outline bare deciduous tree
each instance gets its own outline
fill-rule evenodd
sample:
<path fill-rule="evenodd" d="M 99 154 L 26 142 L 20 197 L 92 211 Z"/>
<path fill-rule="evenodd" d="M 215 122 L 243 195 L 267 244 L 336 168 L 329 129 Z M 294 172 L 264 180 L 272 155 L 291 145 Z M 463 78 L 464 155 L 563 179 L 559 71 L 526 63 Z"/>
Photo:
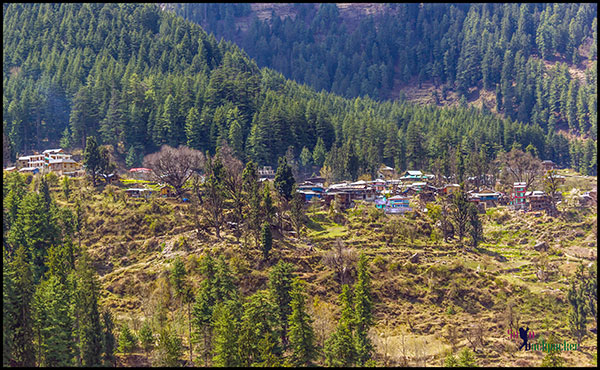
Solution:
<path fill-rule="evenodd" d="M 166 183 L 172 186 L 175 190 L 177 196 L 181 197 L 183 193 L 183 186 L 191 176 L 202 168 L 204 161 L 204 155 L 199 151 L 183 146 L 176 148 L 171 147 L 167 145 L 163 145 L 160 151 L 146 156 L 143 161 L 143 165 L 151 169 L 157 181 Z"/>
<path fill-rule="evenodd" d="M 244 165 L 236 156 L 232 148 L 225 142 L 223 142 L 219 150 L 219 152 L 224 169 L 223 184 L 228 197 L 233 202 L 232 207 L 234 211 L 232 214 L 235 224 L 235 235 L 238 242 L 241 235 L 241 228 L 244 214 L 243 209 L 244 204 L 243 199 L 244 196 L 242 192 L 243 182 L 242 173 L 243 175 Z"/>
<path fill-rule="evenodd" d="M 501 178 L 504 183 L 512 186 L 512 183 L 517 182 L 525 182 L 529 188 L 533 183 L 542 173 L 542 168 L 541 161 L 529 153 L 524 152 L 518 149 L 513 149 L 509 152 L 498 155 L 497 161 L 501 167 L 502 171 Z"/>
<path fill-rule="evenodd" d="M 550 211 L 551 214 L 555 214 L 559 212 L 558 211 L 556 205 L 556 200 L 555 196 L 559 191 L 560 183 L 561 183 L 556 170 L 551 169 L 545 173 L 543 180 L 544 189 L 550 198 L 550 200 L 552 207 Z"/>
<path fill-rule="evenodd" d="M 356 263 L 357 259 L 357 254 L 355 248 L 346 248 L 341 239 L 338 238 L 335 242 L 334 248 L 323 256 L 323 263 L 327 266 L 334 269 L 339 280 L 341 286 L 348 283 L 348 279 L 350 271 Z"/>

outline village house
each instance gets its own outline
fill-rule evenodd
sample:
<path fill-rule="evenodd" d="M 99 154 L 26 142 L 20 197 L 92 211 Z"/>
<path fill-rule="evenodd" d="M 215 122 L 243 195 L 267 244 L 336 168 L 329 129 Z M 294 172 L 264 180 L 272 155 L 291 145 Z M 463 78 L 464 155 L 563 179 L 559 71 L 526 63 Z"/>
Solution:
<path fill-rule="evenodd" d="M 146 198 L 146 199 L 150 197 L 153 192 L 151 189 L 143 188 L 130 188 L 125 190 L 126 194 L 131 197 L 134 198 L 142 198 L 140 197 Z"/>
<path fill-rule="evenodd" d="M 77 175 L 81 174 L 81 166 L 79 163 L 72 159 L 72 155 L 64 152 L 64 150 L 59 148 L 60 149 L 52 149 L 44 150 L 41 154 L 37 153 L 27 156 L 22 156 L 17 159 L 16 167 L 22 172 L 42 173 L 53 172 L 63 175 Z M 37 168 L 37 172 L 32 169 Z"/>
<path fill-rule="evenodd" d="M 397 175 L 395 169 L 385 165 L 382 165 L 379 169 L 377 175 L 378 178 L 389 179 L 395 178 Z"/>
<path fill-rule="evenodd" d="M 496 207 L 498 203 L 499 198 L 501 194 L 492 190 L 488 189 L 484 189 L 479 192 L 475 193 L 475 192 L 471 193 L 471 197 L 478 199 L 478 201 L 485 205 L 485 208 Z"/>
<path fill-rule="evenodd" d="M 556 168 L 556 166 L 554 162 L 550 160 L 545 160 L 541 162 L 542 166 L 545 171 L 548 171 Z"/>
<path fill-rule="evenodd" d="M 258 169 L 259 178 L 262 179 L 274 179 L 275 177 L 275 172 L 272 168 L 271 166 L 262 166 L 264 167 Z"/>
<path fill-rule="evenodd" d="M 386 181 L 382 179 L 378 178 L 378 179 L 371 181 L 368 182 L 368 185 L 374 188 L 376 192 L 381 192 L 385 190 L 386 186 Z"/>
<path fill-rule="evenodd" d="M 134 179 L 141 180 L 150 181 L 152 177 L 152 170 L 148 168 L 131 168 L 129 171 L 129 177 Z"/>
<path fill-rule="evenodd" d="M 550 196 L 542 191 L 532 191 L 528 198 L 529 207 L 529 211 L 545 211 L 548 213 L 552 213 L 552 204 Z"/>
<path fill-rule="evenodd" d="M 404 182 L 420 182 L 428 178 L 419 170 L 408 170 L 399 178 Z"/>
<path fill-rule="evenodd" d="M 408 212 L 413 210 L 410 206 L 410 197 L 400 195 L 396 195 L 388 199 L 386 210 L 385 208 L 386 213 L 403 213 Z"/>
<path fill-rule="evenodd" d="M 323 188 L 322 184 L 316 184 L 306 181 L 298 186 L 297 192 L 301 194 L 305 202 L 310 202 L 314 198 L 321 199 L 323 193 L 325 189 Z"/>
<path fill-rule="evenodd" d="M 516 210 L 521 209 L 526 209 L 527 191 L 527 184 L 524 182 L 515 182 L 513 185 L 513 190 L 511 202 L 511 206 Z"/>
<path fill-rule="evenodd" d="M 461 185 L 453 183 L 455 184 L 447 184 L 443 186 L 440 190 L 440 193 L 444 195 L 451 195 L 456 192 L 460 189 L 460 186 Z"/>

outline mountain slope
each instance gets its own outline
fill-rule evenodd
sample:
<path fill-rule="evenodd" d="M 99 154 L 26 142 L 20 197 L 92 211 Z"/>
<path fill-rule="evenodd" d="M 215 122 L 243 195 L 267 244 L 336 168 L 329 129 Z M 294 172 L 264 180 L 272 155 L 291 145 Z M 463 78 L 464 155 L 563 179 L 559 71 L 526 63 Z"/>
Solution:
<path fill-rule="evenodd" d="M 336 4 L 260 4 L 240 5 L 222 4 L 174 4 L 170 6 L 176 13 L 195 21 L 217 36 L 236 42 L 261 66 L 274 68 L 289 78 L 348 97 L 365 96 L 381 99 L 396 99 L 401 96 L 420 103 L 457 104 L 463 96 L 467 103 L 474 103 L 479 95 L 493 94 L 489 108 L 503 116 L 529 123 L 537 123 L 550 130 L 561 128 L 596 138 L 597 119 L 596 63 L 597 59 L 596 4 Z M 436 89 L 421 89 L 426 84 L 434 85 Z"/>
<path fill-rule="evenodd" d="M 244 160 L 252 159 L 260 165 L 276 165 L 279 157 L 286 155 L 299 166 L 297 159 L 304 148 L 312 155 L 321 139 L 323 155 L 314 156 L 305 167 L 315 166 L 316 171 L 325 164 L 331 169 L 331 179 L 357 178 L 361 173 L 374 176 L 382 162 L 401 170 L 415 167 L 433 170 L 434 163 L 450 176 L 449 169 L 456 165 L 458 146 L 465 159 L 470 152 L 484 150 L 491 161 L 501 149 L 508 151 L 516 144 L 563 166 L 573 166 L 587 172 L 592 168 L 595 147 L 582 143 L 569 144 L 564 138 L 537 124 L 525 125 L 475 110 L 459 108 L 443 109 L 416 106 L 403 102 L 379 104 L 370 99 L 346 99 L 285 80 L 282 75 L 268 69 L 259 70 L 255 62 L 233 44 L 217 40 L 198 26 L 152 5 L 128 4 L 6 4 L 3 21 L 4 126 L 11 157 L 57 146 L 81 148 L 89 135 L 97 136 L 101 144 L 112 145 L 115 154 L 129 166 L 139 166 L 144 155 L 156 151 L 162 145 L 186 145 L 213 153 L 224 139 Z"/>

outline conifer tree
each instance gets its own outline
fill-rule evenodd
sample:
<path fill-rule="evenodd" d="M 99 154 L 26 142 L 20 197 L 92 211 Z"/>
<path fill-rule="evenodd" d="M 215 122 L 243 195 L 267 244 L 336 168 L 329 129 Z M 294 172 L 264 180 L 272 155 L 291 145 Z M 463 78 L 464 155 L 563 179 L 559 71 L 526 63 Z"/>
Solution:
<path fill-rule="evenodd" d="M 244 208 L 245 214 L 244 218 L 251 234 L 254 236 L 255 244 L 258 247 L 260 237 L 261 223 L 261 215 L 262 211 L 261 202 L 262 197 L 260 193 L 260 184 L 258 180 L 258 175 L 256 167 L 253 161 L 250 160 L 246 165 L 242 175 L 243 183 L 242 187 L 246 204 Z"/>
<path fill-rule="evenodd" d="M 3 328 L 3 343 L 2 347 L 3 353 L 3 366 L 7 368 L 10 364 L 12 349 L 12 331 L 15 315 L 16 315 L 14 303 L 14 283 L 12 279 L 11 267 L 7 258 L 7 252 L 5 248 L 3 248 L 3 287 L 2 291 L 3 299 L 3 318 L 2 322 Z"/>
<path fill-rule="evenodd" d="M 290 305 L 292 310 L 288 320 L 289 326 L 288 333 L 289 341 L 289 345 L 292 351 L 290 362 L 292 366 L 309 366 L 316 353 L 314 332 L 312 326 L 312 320 L 305 310 L 305 295 L 303 286 L 301 281 L 296 278 L 292 284 L 292 289 L 290 293 L 291 297 Z"/>
<path fill-rule="evenodd" d="M 477 208 L 474 204 L 470 203 L 468 207 L 468 218 L 469 226 L 468 230 L 471 237 L 473 247 L 476 248 L 483 239 L 483 226 L 478 214 Z"/>
<path fill-rule="evenodd" d="M 116 365 L 116 359 L 114 355 L 115 349 L 115 337 L 113 331 L 114 325 L 111 312 L 108 310 L 104 310 L 102 314 L 103 340 L 103 362 L 104 366 L 113 367 Z"/>
<path fill-rule="evenodd" d="M 123 353 L 130 353 L 134 350 L 137 345 L 137 338 L 134 334 L 129 328 L 128 324 L 126 322 L 122 327 L 119 335 L 118 346 L 119 351 Z"/>
<path fill-rule="evenodd" d="M 269 184 L 265 184 L 263 188 L 263 197 L 261 206 L 263 211 L 263 219 L 264 223 L 271 223 L 275 214 L 275 206 L 273 205 L 273 201 L 271 195 L 271 189 Z"/>
<path fill-rule="evenodd" d="M 79 347 L 82 365 L 85 366 L 99 366 L 102 362 L 103 336 L 98 305 L 99 285 L 96 274 L 85 249 L 77 262 L 76 273 L 77 285 L 75 293 L 75 302 L 76 320 L 78 328 L 79 342 Z"/>
<path fill-rule="evenodd" d="M 571 306 L 569 314 L 569 327 L 572 333 L 576 338 L 578 347 L 586 333 L 587 318 L 586 305 L 584 294 L 584 290 L 580 283 L 576 284 L 574 279 L 568 292 L 567 298 Z"/>
<path fill-rule="evenodd" d="M 343 285 L 340 296 L 341 316 L 335 331 L 326 341 L 324 345 L 325 361 L 327 366 L 346 367 L 352 366 L 356 364 L 357 358 L 353 329 L 353 319 L 354 315 L 352 302 L 350 294 L 350 289 L 348 285 Z"/>
<path fill-rule="evenodd" d="M 358 264 L 358 279 L 354 287 L 354 311 L 355 315 L 354 322 L 356 328 L 355 337 L 356 343 L 357 365 L 364 366 L 371 358 L 371 354 L 373 350 L 373 346 L 368 336 L 368 332 L 373 323 L 372 302 L 371 291 L 370 274 L 368 270 L 367 257 L 361 252 Z"/>
<path fill-rule="evenodd" d="M 268 262 L 270 252 L 272 248 L 272 236 L 271 232 L 270 225 L 268 222 L 264 222 L 262 226 L 261 237 L 261 248 L 263 255 L 264 260 Z"/>
<path fill-rule="evenodd" d="M 275 176 L 274 183 L 274 187 L 283 198 L 287 201 L 291 200 L 293 194 L 292 192 L 295 181 L 294 177 L 292 173 L 292 169 L 288 163 L 286 157 L 280 157 L 278 167 Z"/>
<path fill-rule="evenodd" d="M 100 149 L 96 141 L 95 137 L 91 136 L 87 138 L 85 148 L 83 155 L 83 163 L 85 167 L 86 171 L 91 176 L 92 180 L 93 186 L 96 186 L 97 178 L 101 170 L 102 165 L 102 161 Z"/>
<path fill-rule="evenodd" d="M 230 367 L 240 366 L 241 362 L 238 347 L 238 342 L 239 320 L 235 314 L 232 301 L 220 302 L 215 308 L 214 319 L 214 344 L 215 342 L 213 361 L 213 366 Z"/>
<path fill-rule="evenodd" d="M 30 265 L 27 260 L 25 248 L 21 246 L 16 251 L 10 264 L 11 279 L 14 288 L 11 296 L 9 296 L 8 304 L 14 314 L 11 327 L 7 331 L 12 334 L 10 339 L 11 349 L 10 366 L 33 367 L 35 364 L 34 335 L 32 323 L 32 309 L 31 305 L 34 292 L 33 276 Z"/>
<path fill-rule="evenodd" d="M 138 333 L 138 337 L 141 345 L 146 354 L 151 350 L 154 345 L 154 339 L 152 331 L 148 322 L 148 320 L 145 320 L 139 332 Z"/>
<path fill-rule="evenodd" d="M 212 350 L 212 318 L 214 306 L 216 303 L 215 268 L 215 263 L 210 255 L 206 255 L 201 260 L 199 268 L 204 278 L 201 282 L 195 298 L 195 302 L 193 308 L 193 321 L 195 340 L 201 342 L 201 349 L 204 359 L 204 366 L 208 366 L 209 355 Z"/>
<path fill-rule="evenodd" d="M 291 294 L 293 274 L 293 265 L 280 260 L 270 271 L 268 284 L 270 295 L 273 299 L 276 309 L 275 309 L 278 324 L 281 335 L 281 341 L 284 351 L 287 347 L 287 342 L 288 320 L 291 310 L 290 301 L 291 303 Z"/>
<path fill-rule="evenodd" d="M 171 283 L 173 287 L 175 293 L 175 297 L 179 299 L 181 306 L 181 301 L 185 290 L 186 282 L 186 278 L 187 272 L 181 256 L 177 256 L 175 260 L 171 269 L 170 274 Z"/>
<path fill-rule="evenodd" d="M 178 337 L 171 327 L 162 327 L 159 333 L 155 354 L 153 361 L 153 366 L 162 367 L 176 367 L 181 365 L 179 360 L 182 354 L 182 343 L 181 338 Z"/>
<path fill-rule="evenodd" d="M 50 275 L 48 279 L 42 282 L 38 285 L 34 298 L 36 332 L 38 330 L 38 364 L 42 366 L 72 366 L 74 356 L 72 335 L 73 325 L 71 298 L 71 293 L 68 286 L 65 281 L 61 281 L 60 277 L 56 275 Z"/>
<path fill-rule="evenodd" d="M 269 333 L 273 333 L 273 338 L 276 342 L 271 352 L 279 354 L 281 349 L 276 338 L 279 336 L 277 308 L 268 290 L 260 290 L 249 297 L 243 306 L 243 313 L 240 324 L 239 347 L 239 355 L 242 366 L 249 366 L 267 360 L 261 357 L 261 352 L 258 344 L 265 334 Z"/>
<path fill-rule="evenodd" d="M 327 155 L 327 151 L 324 144 L 322 137 L 318 137 L 315 147 L 313 149 L 313 160 L 315 165 L 319 167 L 322 167 Z"/>

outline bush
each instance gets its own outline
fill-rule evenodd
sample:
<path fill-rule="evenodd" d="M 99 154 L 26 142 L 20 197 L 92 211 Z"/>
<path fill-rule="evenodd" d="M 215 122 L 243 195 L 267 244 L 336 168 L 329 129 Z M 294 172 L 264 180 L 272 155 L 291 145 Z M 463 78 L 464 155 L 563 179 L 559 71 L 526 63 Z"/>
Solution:
<path fill-rule="evenodd" d="M 460 353 L 458 358 L 458 362 L 459 366 L 464 367 L 477 367 L 475 355 L 472 350 L 468 348 L 464 348 Z"/>

